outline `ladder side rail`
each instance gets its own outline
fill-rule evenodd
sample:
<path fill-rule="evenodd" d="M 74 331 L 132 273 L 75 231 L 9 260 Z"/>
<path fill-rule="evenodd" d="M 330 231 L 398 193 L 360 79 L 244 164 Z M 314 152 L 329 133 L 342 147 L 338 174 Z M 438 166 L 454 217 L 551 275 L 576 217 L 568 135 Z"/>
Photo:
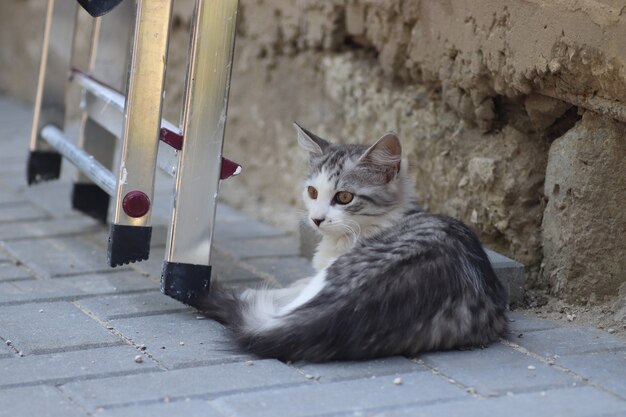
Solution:
<path fill-rule="evenodd" d="M 162 293 L 193 306 L 196 297 L 208 290 L 211 270 L 210 256 L 222 161 L 222 149 L 227 113 L 228 97 L 232 64 L 238 0 L 205 1 L 196 0 L 193 20 L 185 95 L 183 109 L 182 125 L 185 136 L 184 144 L 178 159 L 178 166 L 175 187 L 175 199 L 172 211 L 172 222 L 169 230 L 161 283 Z"/>
<path fill-rule="evenodd" d="M 121 91 L 125 89 L 128 70 L 128 62 L 130 58 L 135 9 L 134 2 L 126 0 L 105 16 L 93 19 L 91 42 L 89 54 L 89 62 L 86 71 L 93 77 L 108 85 Z M 101 163 L 109 170 L 115 170 L 115 156 L 120 147 L 116 139 L 120 135 L 123 119 L 114 120 L 110 119 L 105 123 L 100 123 L 89 113 L 83 110 L 79 142 L 79 146 Z M 77 172 L 72 191 L 72 207 L 106 224 L 109 212 L 110 200 L 110 194 L 101 189 L 98 185 L 92 182 L 89 176 L 81 172 Z M 117 134 L 112 133 L 109 128 L 109 122 L 117 128 Z M 83 98 L 81 102 L 84 106 L 87 93 L 83 90 Z"/>
<path fill-rule="evenodd" d="M 78 6 L 76 2 L 63 0 L 48 0 L 45 21 L 40 65 L 34 109 L 34 114 L 27 166 L 27 178 L 28 184 L 59 178 L 61 167 L 61 155 L 53 149 L 41 136 L 41 129 L 47 125 L 53 125 L 62 130 L 65 124 L 66 104 L 66 86 L 71 65 L 73 40 L 76 24 Z"/>
<path fill-rule="evenodd" d="M 132 52 L 126 92 L 124 124 L 119 163 L 117 188 L 115 196 L 114 220 L 110 230 L 108 252 L 110 266 L 116 266 L 147 259 L 149 255 L 152 228 L 150 224 L 157 156 L 159 141 L 165 73 L 173 0 L 137 0 Z"/>

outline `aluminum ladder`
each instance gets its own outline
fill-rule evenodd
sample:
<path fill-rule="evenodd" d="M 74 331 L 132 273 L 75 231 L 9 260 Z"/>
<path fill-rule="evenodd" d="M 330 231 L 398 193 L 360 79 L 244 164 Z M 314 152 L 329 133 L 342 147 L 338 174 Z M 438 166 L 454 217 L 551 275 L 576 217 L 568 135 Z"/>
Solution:
<path fill-rule="evenodd" d="M 237 172 L 239 166 L 221 158 L 234 44 L 238 0 L 195 0 L 189 47 L 185 91 L 179 126 L 161 119 L 169 35 L 173 0 L 79 0 L 92 16 L 106 15 L 93 18 L 88 68 L 71 69 L 74 40 L 77 32 L 78 3 L 71 0 L 48 0 L 42 51 L 27 171 L 28 184 L 59 178 L 63 157 L 80 169 L 72 189 L 72 207 L 106 223 L 110 202 L 114 205 L 108 243 L 108 259 L 111 267 L 148 259 L 151 235 L 151 212 L 157 163 L 175 178 L 171 216 L 161 279 L 162 293 L 192 306 L 196 297 L 208 290 L 211 276 L 210 258 L 219 180 Z M 66 90 L 69 83 L 77 83 L 82 91 L 81 107 L 82 117 L 78 145 L 73 144 L 63 131 L 66 108 Z"/>

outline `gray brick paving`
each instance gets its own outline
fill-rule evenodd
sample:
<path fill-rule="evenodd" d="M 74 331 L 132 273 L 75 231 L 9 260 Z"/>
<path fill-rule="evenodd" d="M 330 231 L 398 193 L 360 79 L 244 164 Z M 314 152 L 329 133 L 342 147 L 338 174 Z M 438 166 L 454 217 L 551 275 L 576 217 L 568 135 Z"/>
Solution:
<path fill-rule="evenodd" d="M 223 326 L 210 320 L 198 319 L 196 314 L 189 312 L 154 315 L 141 317 L 111 320 L 113 327 L 135 343 L 145 345 L 149 353 L 157 360 L 168 368 L 173 368 L 205 363 L 213 363 L 221 361 L 249 360 L 254 358 L 237 349 L 230 341 L 229 336 Z"/>
<path fill-rule="evenodd" d="M 234 240 L 249 239 L 278 237 L 287 235 L 288 234 L 273 227 L 258 221 L 249 220 L 245 222 L 230 222 L 232 223 L 220 222 L 216 223 L 215 230 L 215 240 Z"/>
<path fill-rule="evenodd" d="M 626 349 L 626 342 L 603 331 L 591 328 L 573 327 L 561 327 L 553 329 L 527 333 L 521 338 L 512 338 L 511 340 L 533 352 L 546 357 L 553 357 L 557 355 L 561 356 L 571 354 L 575 354 L 616 349 Z"/>
<path fill-rule="evenodd" d="M 15 356 L 15 352 L 14 352 L 6 345 L 4 340 L 0 339 L 0 359 L 7 358 Z"/>
<path fill-rule="evenodd" d="M 24 279 L 32 279 L 33 277 L 30 273 L 23 268 L 11 262 L 6 257 L 4 262 L 0 262 L 0 282 L 5 281 Z"/>
<path fill-rule="evenodd" d="M 4 190 L 0 190 L 0 206 L 3 206 L 16 204 L 23 203 L 27 201 L 26 197 L 22 194 L 17 192 Z"/>
<path fill-rule="evenodd" d="M 549 416 L 554 417 L 583 417 L 613 415 L 626 415 L 626 408 L 623 402 L 608 394 L 589 387 L 563 389 L 486 399 L 469 399 L 465 401 L 414 407 L 401 408 L 367 415 L 374 417 L 475 417 L 494 416 L 523 417 Z M 356 414 L 345 414 L 352 416 Z"/>
<path fill-rule="evenodd" d="M 55 182 L 57 181 L 37 184 L 26 188 L 23 192 L 24 197 L 34 205 L 39 207 L 51 216 L 58 218 L 73 216 L 80 216 L 79 212 L 71 208 L 71 202 L 72 182 Z"/>
<path fill-rule="evenodd" d="M 122 343 L 120 339 L 116 337 L 68 302 L 55 302 L 53 303 L 37 303 L 21 305 L 0 307 L 0 337 L 6 340 L 11 340 L 17 350 L 22 351 L 25 355 L 67 350 L 74 350 L 78 348 L 92 346 L 108 346 Z"/>
<path fill-rule="evenodd" d="M 524 289 L 526 278 L 526 274 L 525 269 L 522 264 L 516 261 L 486 248 L 486 252 L 497 276 L 504 285 L 507 291 L 509 299 L 509 303 L 513 306 L 520 304 L 523 299 Z"/>
<path fill-rule="evenodd" d="M 462 390 L 427 371 L 402 375 L 402 385 L 394 385 L 395 376 L 388 376 L 348 381 L 280 389 L 234 395 L 217 399 L 213 405 L 228 415 L 234 415 L 242 417 L 272 417 L 282 415 L 293 417 L 302 417 L 365 410 L 373 408 L 425 403 L 461 398 L 469 395 Z"/>
<path fill-rule="evenodd" d="M 116 377 L 70 383 L 61 386 L 62 391 L 89 410 L 93 411 L 99 408 L 109 408 L 113 406 L 131 405 L 143 402 L 161 402 L 165 399 L 175 400 L 190 397 L 200 397 L 211 398 L 238 391 L 248 391 L 258 389 L 270 389 L 274 386 L 281 386 L 297 384 L 311 384 L 296 371 L 275 360 L 255 361 L 252 366 L 241 363 L 232 363 L 137 375 Z"/>
<path fill-rule="evenodd" d="M 5 205 L 0 205 L 0 223 L 13 222 L 22 222 L 30 220 L 40 220 L 48 218 L 49 214 L 43 210 L 29 203 L 15 203 L 17 204 Z"/>
<path fill-rule="evenodd" d="M 216 250 L 211 253 L 212 261 L 212 278 L 218 279 L 222 282 L 228 283 L 239 282 L 250 282 L 251 286 L 253 282 L 260 282 L 261 278 L 249 269 L 243 268 L 238 261 L 226 254 Z"/>
<path fill-rule="evenodd" d="M 99 318 L 107 320 L 136 316 L 142 316 L 172 312 L 187 311 L 192 309 L 168 297 L 164 297 L 160 292 L 156 291 L 146 293 L 134 294 L 115 295 L 84 299 L 77 301 L 77 304 L 93 313 Z"/>
<path fill-rule="evenodd" d="M 429 371 L 429 369 L 419 364 L 404 357 L 391 357 L 367 361 L 318 363 L 296 363 L 293 366 L 300 370 L 309 378 L 324 383 L 355 379 L 367 378 L 423 371 Z"/>
<path fill-rule="evenodd" d="M 261 238 L 242 240 L 224 240 L 215 242 L 215 246 L 220 250 L 228 253 L 237 259 L 245 259 L 263 257 L 274 257 L 299 256 L 299 246 L 295 239 L 288 237 L 273 237 L 271 238 Z"/>
<path fill-rule="evenodd" d="M 135 271 L 121 270 L 116 269 L 103 273 L 84 274 L 67 276 L 62 276 L 54 278 L 54 282 L 65 283 L 79 289 L 82 293 L 91 295 L 131 292 L 150 290 L 158 290 L 159 284 L 157 280 L 151 279 Z"/>
<path fill-rule="evenodd" d="M 122 417 L 135 416 L 158 417 L 176 417 L 180 416 L 189 417 L 223 417 L 225 416 L 211 406 L 209 400 L 193 400 L 189 398 L 173 402 L 171 400 L 167 402 L 164 401 L 157 403 L 133 405 L 126 407 L 121 407 L 101 410 L 96 415 L 99 417 Z"/>
<path fill-rule="evenodd" d="M 599 385 L 617 394 L 626 400 L 626 349 L 621 351 L 593 353 L 584 355 L 574 355 L 562 356 L 554 360 L 557 364 L 573 371 L 577 374 L 584 377 L 589 378 L 592 383 Z"/>
<path fill-rule="evenodd" d="M 23 167 L 32 111 L 0 98 L 0 120 L 11 120 L 0 161 L 0 280 L 0 416 L 113 416 L 136 417 L 170 415 L 252 417 L 269 416 L 453 416 L 621 417 L 626 415 L 626 343 L 601 331 L 537 319 L 528 313 L 512 313 L 508 341 L 481 350 L 427 353 L 414 360 L 399 357 L 359 362 L 287 365 L 275 360 L 261 360 L 237 350 L 224 328 L 158 293 L 165 239 L 163 223 L 169 216 L 171 185 L 159 177 L 157 185 L 155 238 L 150 260 L 112 271 L 106 264 L 107 229 L 71 209 L 69 198 L 74 168 L 64 163 L 61 181 L 26 188 Z M 236 288 L 267 282 L 281 286 L 314 272 L 300 255 L 296 239 L 220 203 L 217 212 L 216 249 L 213 253 L 214 278 Z M 511 260 L 491 254 L 492 264 L 514 290 L 520 290 L 523 268 Z"/>
<path fill-rule="evenodd" d="M 71 285 L 55 282 L 49 279 L 40 280 L 38 279 L 32 279 L 28 280 L 20 280 L 5 282 L 0 282 L 0 305 L 29 302 L 70 299 L 82 293 L 81 291 Z"/>
<path fill-rule="evenodd" d="M 91 232 L 103 228 L 96 221 L 84 216 L 80 216 L 64 219 L 57 219 L 45 220 L 17 223 L 4 223 L 0 224 L 0 232 L 1 240 L 8 241 L 12 240 L 50 237 L 57 236 L 65 236 Z"/>
<path fill-rule="evenodd" d="M 283 286 L 287 286 L 300 279 L 313 276 L 315 274 L 315 270 L 305 258 L 301 257 L 275 257 L 273 258 L 260 258 L 248 259 L 245 262 L 256 270 L 273 276 L 275 280 Z"/>
<path fill-rule="evenodd" d="M 64 276 L 51 279 L 25 279 L 0 281 L 0 305 L 15 304 L 29 302 L 55 301 L 66 300 L 75 300 L 92 295 L 123 293 L 151 290 L 155 291 L 159 288 L 157 283 L 133 271 L 117 271 L 119 272 L 80 275 Z"/>
<path fill-rule="evenodd" d="M 44 416 L 47 417 L 82 417 L 87 415 L 84 411 L 72 403 L 56 388 L 52 386 L 35 386 L 10 389 L 0 391 L 0 414 L 4 416 L 19 417 Z"/>
<path fill-rule="evenodd" d="M 484 395 L 502 394 L 508 392 L 517 392 L 544 389 L 550 387 L 564 387 L 580 383 L 577 379 L 569 375 L 502 344 L 494 344 L 484 349 L 478 349 L 467 351 L 436 352 L 422 355 L 421 359 L 428 365 L 433 367 L 446 376 Z"/>
<path fill-rule="evenodd" d="M 76 237 L 55 237 L 57 238 L 34 239 L 5 242 L 5 248 L 22 261 L 27 267 L 36 272 L 39 276 L 48 277 L 63 275 L 71 275 L 101 271 L 108 272 L 110 268 L 107 263 L 106 252 L 99 246 L 83 239 Z"/>
<path fill-rule="evenodd" d="M 551 329 L 559 327 L 559 323 L 549 320 L 538 319 L 530 317 L 526 314 L 514 312 L 508 312 L 509 324 L 509 328 L 510 332 L 514 337 L 518 337 L 526 332 Z"/>
<path fill-rule="evenodd" d="M 141 363 L 137 363 L 133 360 L 139 352 L 131 345 L 120 346 L 36 355 L 30 355 L 22 357 L 15 355 L 7 359 L 0 360 L 0 388 L 11 386 L 31 384 L 58 384 L 72 380 L 76 380 L 107 376 L 123 373 L 153 371 L 159 369 L 156 364 L 148 359 Z"/>

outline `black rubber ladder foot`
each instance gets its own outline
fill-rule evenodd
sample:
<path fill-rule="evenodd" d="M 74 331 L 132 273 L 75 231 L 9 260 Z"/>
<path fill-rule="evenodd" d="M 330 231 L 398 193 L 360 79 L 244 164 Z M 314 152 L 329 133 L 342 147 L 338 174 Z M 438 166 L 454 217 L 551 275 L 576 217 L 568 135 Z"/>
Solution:
<path fill-rule="evenodd" d="M 27 180 L 29 185 L 56 179 L 60 178 L 62 157 L 59 153 L 50 151 L 31 151 L 27 163 Z"/>
<path fill-rule="evenodd" d="M 111 224 L 108 245 L 108 262 L 111 267 L 119 266 L 148 259 L 150 250 L 150 244 L 152 231 L 152 227 L 134 226 Z"/>
<path fill-rule="evenodd" d="M 197 302 L 200 297 L 206 296 L 209 290 L 211 277 L 211 266 L 169 262 L 164 262 L 161 278 L 161 292 L 166 295 L 185 304 L 193 307 L 197 307 Z"/>
<path fill-rule="evenodd" d="M 94 184 L 86 184 L 76 183 L 73 185 L 72 196 L 72 207 L 77 210 L 95 219 L 104 224 L 107 220 L 110 196 L 98 186 Z"/>
<path fill-rule="evenodd" d="M 110 11 L 120 3 L 124 0 L 78 0 L 79 4 L 93 17 L 98 17 L 102 16 Z"/>

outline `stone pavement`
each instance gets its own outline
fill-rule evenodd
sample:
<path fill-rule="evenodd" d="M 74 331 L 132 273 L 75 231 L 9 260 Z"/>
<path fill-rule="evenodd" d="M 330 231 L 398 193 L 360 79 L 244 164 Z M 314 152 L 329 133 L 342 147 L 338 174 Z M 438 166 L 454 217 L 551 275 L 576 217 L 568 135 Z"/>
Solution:
<path fill-rule="evenodd" d="M 598 329 L 567 327 L 520 313 L 511 313 L 511 331 L 504 340 L 484 349 L 430 353 L 414 358 L 395 357 L 365 362 L 314 364 L 260 360 L 234 348 L 222 326 L 202 318 L 191 309 L 160 294 L 159 283 L 163 246 L 156 243 L 150 261 L 115 269 L 106 267 L 106 229 L 69 208 L 69 169 L 61 181 L 25 188 L 24 161 L 30 121 L 30 110 L 0 98 L 0 122 L 5 127 L 0 160 L 0 416 L 232 416 L 236 417 L 359 416 L 526 416 L 611 417 L 626 416 L 626 343 Z M 306 261 L 298 255 L 296 239 L 225 206 L 219 206 L 214 265 L 218 278 L 238 287 L 260 284 L 282 285 L 312 272 Z M 170 192 L 159 185 L 157 195 Z"/>

